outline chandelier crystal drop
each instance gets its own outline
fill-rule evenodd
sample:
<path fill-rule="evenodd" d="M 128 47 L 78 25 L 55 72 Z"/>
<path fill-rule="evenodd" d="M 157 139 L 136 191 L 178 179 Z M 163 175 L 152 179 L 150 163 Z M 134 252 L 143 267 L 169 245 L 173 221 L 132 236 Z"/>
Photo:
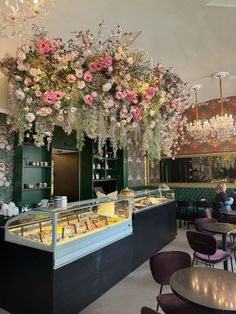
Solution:
<path fill-rule="evenodd" d="M 53 4 L 53 0 L 5 0 L 4 4 L 0 8 L 0 37 L 4 38 L 8 38 L 8 37 L 12 38 L 16 36 L 21 36 L 21 37 L 25 36 L 28 30 L 32 24 L 36 24 L 40 19 L 48 14 L 49 10 Z"/>
<path fill-rule="evenodd" d="M 195 92 L 195 102 L 196 116 L 196 120 L 193 121 L 188 124 L 187 125 L 186 129 L 189 135 L 195 140 L 202 143 L 206 143 L 209 142 L 209 136 L 211 133 L 211 126 L 208 120 L 199 120 L 198 105 L 197 93 L 200 89 L 203 86 L 200 84 L 198 84 L 191 87 L 190 90 Z"/>
<path fill-rule="evenodd" d="M 224 104 L 223 100 L 222 83 L 222 79 L 228 76 L 230 74 L 226 72 L 220 72 L 213 74 L 213 78 L 218 79 L 219 79 L 220 91 L 220 96 L 221 114 L 211 118 L 210 120 L 211 130 L 210 137 L 218 140 L 221 142 L 223 142 L 231 140 L 236 134 L 236 127 L 234 119 L 232 115 L 224 114 Z"/>

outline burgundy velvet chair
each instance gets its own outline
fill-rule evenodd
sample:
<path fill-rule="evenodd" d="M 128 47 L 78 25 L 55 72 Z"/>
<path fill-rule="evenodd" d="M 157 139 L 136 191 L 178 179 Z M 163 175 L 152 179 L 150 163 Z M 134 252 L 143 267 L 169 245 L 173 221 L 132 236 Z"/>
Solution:
<path fill-rule="evenodd" d="M 173 293 L 168 293 L 162 294 L 163 286 L 165 285 L 169 285 L 169 280 L 172 274 L 178 270 L 187 267 L 191 267 L 191 257 L 188 253 L 179 251 L 167 251 L 165 252 L 160 252 L 153 255 L 150 259 L 150 266 L 152 275 L 154 279 L 157 283 L 161 285 L 159 294 L 157 297 L 157 312 L 160 304 L 161 309 L 167 314 L 201 314 L 210 313 L 209 311 L 203 310 L 196 306 L 191 305 L 183 301 L 179 298 Z"/>
<path fill-rule="evenodd" d="M 211 235 L 214 235 L 214 233 L 209 231 L 205 230 L 203 226 L 208 223 L 217 223 L 218 221 L 216 219 L 212 218 L 199 218 L 195 220 L 194 223 L 196 231 Z M 222 239 L 216 239 L 216 245 L 217 249 L 222 249 L 223 247 L 222 243 Z M 227 241 L 227 248 L 230 249 L 231 249 L 233 245 L 232 241 Z"/>
<path fill-rule="evenodd" d="M 194 251 L 193 256 L 193 260 L 192 264 L 193 266 L 195 261 L 196 263 L 200 262 L 205 263 L 206 266 L 214 267 L 215 264 L 221 262 L 225 261 L 226 259 L 230 259 L 231 263 L 232 273 L 233 269 L 231 253 L 229 252 L 224 251 L 220 249 L 217 249 L 216 244 L 216 239 L 211 235 L 199 232 L 189 231 L 187 231 L 186 234 L 188 242 L 193 251 Z"/>
<path fill-rule="evenodd" d="M 205 208 L 204 213 L 205 211 L 205 218 L 213 218 L 212 215 L 211 209 L 209 208 Z"/>
<path fill-rule="evenodd" d="M 141 314 L 160 314 L 160 313 L 148 307 L 145 306 L 141 308 Z"/>

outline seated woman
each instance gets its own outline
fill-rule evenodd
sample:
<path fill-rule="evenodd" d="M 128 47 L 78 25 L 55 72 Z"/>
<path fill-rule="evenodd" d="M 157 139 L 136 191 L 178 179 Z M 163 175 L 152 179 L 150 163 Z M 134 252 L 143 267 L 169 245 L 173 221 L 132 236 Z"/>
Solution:
<path fill-rule="evenodd" d="M 228 197 L 226 193 L 226 184 L 224 183 L 218 183 L 216 188 L 217 192 L 216 197 L 216 202 L 220 211 L 221 214 L 228 211 L 232 211 L 231 206 L 232 205 L 234 201 L 232 197 Z"/>

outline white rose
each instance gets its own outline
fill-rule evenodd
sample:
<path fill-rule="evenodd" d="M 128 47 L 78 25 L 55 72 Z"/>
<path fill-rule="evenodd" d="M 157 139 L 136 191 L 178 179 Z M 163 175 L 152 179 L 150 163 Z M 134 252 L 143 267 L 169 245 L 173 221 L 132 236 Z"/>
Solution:
<path fill-rule="evenodd" d="M 32 122 L 35 120 L 35 116 L 34 113 L 27 113 L 26 116 L 27 121 L 31 123 Z"/>
<path fill-rule="evenodd" d="M 75 107 L 71 107 L 71 112 L 73 113 L 77 111 L 77 108 Z"/>
<path fill-rule="evenodd" d="M 109 91 L 111 89 L 112 85 L 112 84 L 108 82 L 106 83 L 102 86 L 102 90 L 105 92 Z"/>
<path fill-rule="evenodd" d="M 83 81 L 79 81 L 77 86 L 78 86 L 79 89 L 83 89 L 85 86 L 85 82 Z"/>
<path fill-rule="evenodd" d="M 19 90 L 16 90 L 15 94 L 16 94 L 17 99 L 24 100 L 25 98 L 25 94 L 21 89 L 17 89 Z"/>
<path fill-rule="evenodd" d="M 31 74 L 29 75 L 36 76 L 37 74 L 37 69 L 35 68 L 31 68 L 29 72 Z"/>
<path fill-rule="evenodd" d="M 130 57 L 127 59 L 127 63 L 131 65 L 133 64 L 133 59 L 134 58 Z"/>

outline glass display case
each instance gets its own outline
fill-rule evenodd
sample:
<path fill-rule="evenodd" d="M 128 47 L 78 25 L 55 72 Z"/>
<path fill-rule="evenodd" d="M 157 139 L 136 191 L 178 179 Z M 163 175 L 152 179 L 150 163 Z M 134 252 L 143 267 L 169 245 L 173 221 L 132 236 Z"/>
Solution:
<path fill-rule="evenodd" d="M 47 251 L 52 252 L 54 257 L 54 269 L 58 268 L 77 259 L 127 236 L 132 233 L 132 212 L 131 201 L 126 199 L 102 202 L 97 199 L 74 203 L 66 208 L 44 209 L 35 209 L 11 219 L 6 223 L 5 230 L 5 241 Z"/>
<path fill-rule="evenodd" d="M 172 190 L 165 191 L 159 188 L 147 188 L 143 190 L 135 191 L 134 211 L 136 212 L 145 209 L 149 208 L 151 206 L 155 206 L 163 204 L 170 201 L 175 198 L 174 193 L 174 191 Z"/>

